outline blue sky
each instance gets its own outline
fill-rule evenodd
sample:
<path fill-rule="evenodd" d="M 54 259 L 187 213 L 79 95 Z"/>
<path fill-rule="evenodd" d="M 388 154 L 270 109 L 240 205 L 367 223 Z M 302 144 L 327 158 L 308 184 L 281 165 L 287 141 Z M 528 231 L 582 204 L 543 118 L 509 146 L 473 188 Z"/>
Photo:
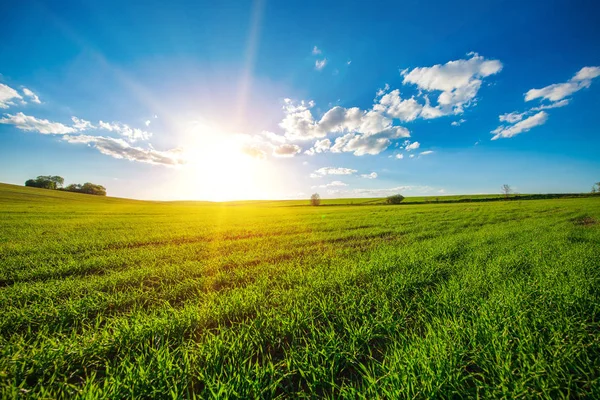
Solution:
<path fill-rule="evenodd" d="M 156 1 L 23 1 L 3 4 L 0 27 L 0 181 L 18 184 L 38 175 L 62 175 L 68 183 L 92 182 L 104 185 L 113 196 L 149 199 L 184 199 L 305 198 L 316 191 L 323 197 L 370 197 L 399 193 L 414 195 L 497 193 L 505 182 L 521 193 L 588 191 L 600 178 L 598 112 L 600 105 L 600 7 L 596 1 L 476 1 L 404 2 Z"/>

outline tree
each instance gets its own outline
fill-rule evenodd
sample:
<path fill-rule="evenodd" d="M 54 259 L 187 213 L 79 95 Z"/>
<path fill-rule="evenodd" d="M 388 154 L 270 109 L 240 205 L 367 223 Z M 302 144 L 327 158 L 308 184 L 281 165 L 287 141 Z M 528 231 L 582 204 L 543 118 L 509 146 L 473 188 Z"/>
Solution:
<path fill-rule="evenodd" d="M 106 188 L 101 185 L 94 184 L 87 182 L 82 185 L 81 190 L 82 193 L 95 195 L 106 196 Z"/>
<path fill-rule="evenodd" d="M 82 185 L 80 184 L 73 184 L 66 186 L 65 190 L 73 192 L 96 195 L 106 196 L 106 188 L 101 185 L 98 185 L 87 182 Z"/>
<path fill-rule="evenodd" d="M 592 189 L 592 193 L 600 193 L 600 182 L 596 182 L 593 186 Z"/>
<path fill-rule="evenodd" d="M 386 202 L 388 204 L 399 204 L 404 200 L 404 196 L 401 195 L 401 194 L 398 194 L 394 195 L 387 197 Z"/>
<path fill-rule="evenodd" d="M 53 176 L 49 177 L 49 179 L 56 184 L 56 188 L 60 188 L 63 186 L 64 182 L 64 178 L 60 176 Z"/>
<path fill-rule="evenodd" d="M 310 200 L 310 204 L 313 206 L 319 206 L 321 202 L 320 196 L 318 193 L 314 193 L 313 195 L 312 193 Z"/>
<path fill-rule="evenodd" d="M 513 191 L 511 187 L 507 184 L 505 184 L 501 186 L 501 192 L 504 196 L 506 200 Z"/>
<path fill-rule="evenodd" d="M 25 186 L 31 187 L 35 187 L 49 189 L 56 189 L 61 188 L 64 183 L 64 178 L 57 176 L 39 176 L 34 179 L 30 179 L 25 182 Z"/>

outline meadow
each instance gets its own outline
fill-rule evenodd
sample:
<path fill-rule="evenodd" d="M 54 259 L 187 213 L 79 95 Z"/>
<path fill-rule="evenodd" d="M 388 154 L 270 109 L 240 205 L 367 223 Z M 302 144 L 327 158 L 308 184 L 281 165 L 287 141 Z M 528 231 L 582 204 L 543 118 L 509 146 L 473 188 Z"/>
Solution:
<path fill-rule="evenodd" d="M 310 207 L 307 202 L 237 202 L 233 203 L 151 202 L 109 198 L 0 184 L 0 398 L 368 398 L 600 398 L 600 197 L 559 199 L 427 204 L 417 201 L 399 205 L 378 205 L 376 200 L 328 201 L 329 206 Z"/>

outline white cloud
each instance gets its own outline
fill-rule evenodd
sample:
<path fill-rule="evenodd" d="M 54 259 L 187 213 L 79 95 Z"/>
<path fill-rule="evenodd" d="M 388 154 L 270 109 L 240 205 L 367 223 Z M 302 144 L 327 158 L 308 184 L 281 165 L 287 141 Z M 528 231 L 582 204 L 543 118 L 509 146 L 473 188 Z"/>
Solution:
<path fill-rule="evenodd" d="M 325 152 L 329 150 L 332 144 L 330 139 L 322 139 L 324 140 L 319 140 L 314 143 L 313 147 L 305 152 L 305 153 L 309 155 L 313 155 L 316 153 L 321 153 Z"/>
<path fill-rule="evenodd" d="M 407 122 L 415 120 L 421 113 L 423 109 L 423 105 L 419 104 L 413 97 L 402 100 L 400 96 L 400 91 L 396 89 L 389 93 L 386 94 L 381 88 L 377 93 L 378 96 L 382 96 L 378 103 L 373 106 L 373 110 L 377 111 L 384 112 L 389 116 L 396 119 Z M 390 88 L 386 85 L 386 90 Z"/>
<path fill-rule="evenodd" d="M 457 121 L 453 121 L 451 124 L 453 126 L 459 126 L 463 124 L 463 123 L 467 121 L 465 119 L 461 119 Z"/>
<path fill-rule="evenodd" d="M 541 104 L 521 113 L 515 112 L 504 114 L 499 116 L 499 120 L 514 125 L 508 126 L 500 126 L 491 132 L 493 134 L 492 141 L 501 138 L 510 138 L 523 132 L 527 132 L 533 127 L 542 125 L 548 120 L 548 114 L 542 110 L 564 107 L 570 103 L 570 99 L 565 98 L 582 89 L 590 86 L 593 79 L 600 76 L 600 67 L 583 67 L 568 81 L 564 83 L 554 84 L 538 89 L 532 89 L 525 93 L 525 101 L 527 102 L 535 99 L 546 100 L 550 101 L 550 104 Z M 525 119 L 524 118 L 533 113 L 537 113 Z"/>
<path fill-rule="evenodd" d="M 581 81 L 590 80 L 600 76 L 600 67 L 596 66 L 592 67 L 584 67 L 579 71 L 578 71 L 572 79 L 572 80 L 577 81 Z"/>
<path fill-rule="evenodd" d="M 113 131 L 115 129 L 112 124 L 104 122 L 101 119 L 99 122 L 99 127 L 100 129 L 104 129 L 109 131 Z"/>
<path fill-rule="evenodd" d="M 452 113 L 459 114 L 467 107 L 473 103 L 484 79 L 501 71 L 504 65 L 498 60 L 488 60 L 476 53 L 470 53 L 471 58 L 467 60 L 463 59 L 454 61 L 450 61 L 443 65 L 439 64 L 429 67 L 421 67 L 402 71 L 404 84 L 415 84 L 421 91 L 440 91 L 441 93 L 437 99 L 438 105 L 434 107 L 430 106 L 425 110 L 424 118 L 434 118 Z"/>
<path fill-rule="evenodd" d="M 142 130 L 138 128 L 132 128 L 126 124 L 124 124 L 117 122 L 110 123 L 100 120 L 98 126 L 99 129 L 108 130 L 108 131 L 117 133 L 126 138 L 130 142 L 135 142 L 139 140 L 147 141 L 152 135 L 152 133 Z"/>
<path fill-rule="evenodd" d="M 567 99 L 565 99 L 549 104 L 543 104 L 539 106 L 534 107 L 529 110 L 529 112 L 533 112 L 542 110 L 546 109 L 550 109 L 563 107 L 569 104 L 571 100 Z"/>
<path fill-rule="evenodd" d="M 147 127 L 151 124 L 151 120 L 147 120 L 146 119 L 145 124 Z"/>
<path fill-rule="evenodd" d="M 359 175 L 363 178 L 370 179 L 375 179 L 379 176 L 378 175 L 376 172 L 372 172 L 369 174 L 363 174 Z"/>
<path fill-rule="evenodd" d="M 321 60 L 316 60 L 315 63 L 315 69 L 317 70 L 321 70 L 325 67 L 327 63 L 327 59 L 325 58 Z"/>
<path fill-rule="evenodd" d="M 329 151 L 336 153 L 345 152 L 351 152 L 358 156 L 367 154 L 376 155 L 387 149 L 391 144 L 393 139 L 410 137 L 410 133 L 406 128 L 394 125 L 392 117 L 408 121 L 416 118 L 420 110 L 428 106 L 428 100 L 425 107 L 420 106 L 414 99 L 403 100 L 399 99 L 399 90 L 392 93 L 385 94 L 371 110 L 362 110 L 358 107 L 346 108 L 337 105 L 325 112 L 319 120 L 314 117 L 310 108 L 314 107 L 314 102 L 295 102 L 288 98 L 284 99 L 283 109 L 286 115 L 279 125 L 283 130 L 286 139 L 292 141 L 320 139 L 305 153 L 311 155 L 317 153 Z M 334 141 L 324 138 L 329 135 L 338 136 Z M 380 92 L 390 88 L 387 84 Z M 434 113 L 440 110 L 433 110 L 429 113 Z M 384 112 L 392 118 L 385 116 Z"/>
<path fill-rule="evenodd" d="M 390 87 L 391 86 L 387 83 L 385 83 L 384 88 L 382 88 L 378 89 L 376 93 L 376 97 L 378 97 L 382 96 L 387 92 L 389 91 Z"/>
<path fill-rule="evenodd" d="M 548 104 L 543 104 L 539 106 L 533 107 L 526 111 L 520 113 L 515 111 L 510 113 L 503 114 L 499 116 L 499 120 L 510 124 L 514 124 L 522 120 L 527 116 L 538 111 L 549 109 L 558 108 L 563 107 L 569 104 L 570 100 L 568 99 L 564 99 L 562 100 Z"/>
<path fill-rule="evenodd" d="M 395 158 L 398 159 L 402 159 L 404 158 L 404 154 L 403 154 L 399 153 L 401 154 L 396 154 Z"/>
<path fill-rule="evenodd" d="M 523 120 L 522 120 L 511 126 L 506 127 L 502 125 L 491 132 L 496 136 L 493 136 L 492 140 L 495 140 L 499 138 L 509 138 L 528 131 L 534 127 L 542 125 L 548 120 L 548 115 L 545 111 L 541 111 L 536 114 Z"/>
<path fill-rule="evenodd" d="M 416 155 L 412 154 L 408 157 L 410 158 L 414 158 L 415 156 Z"/>
<path fill-rule="evenodd" d="M 32 102 L 39 104 L 41 104 L 41 102 L 39 98 L 34 92 L 29 89 L 24 87 L 22 90 L 23 94 L 31 99 Z"/>
<path fill-rule="evenodd" d="M 6 85 L 0 83 L 0 108 L 6 109 L 14 105 L 14 100 L 23 100 L 22 96 L 14 89 Z"/>
<path fill-rule="evenodd" d="M 74 116 L 71 118 L 74 124 L 73 123 L 73 128 L 79 131 L 82 131 L 90 129 L 96 129 L 96 127 L 89 121 L 78 118 Z"/>
<path fill-rule="evenodd" d="M 341 181 L 332 181 L 331 183 L 320 185 L 310 187 L 313 189 L 320 188 L 338 187 L 341 187 L 348 186 L 347 184 Z"/>
<path fill-rule="evenodd" d="M 589 87 L 589 81 L 584 81 L 585 83 L 572 81 L 572 82 L 563 83 L 559 84 L 553 84 L 545 87 L 541 89 L 532 89 L 528 91 L 525 95 L 525 101 L 530 101 L 539 98 L 546 99 L 552 101 L 557 101 L 562 99 L 580 90 L 585 87 Z"/>
<path fill-rule="evenodd" d="M 316 46 L 314 46 L 312 52 L 313 56 L 314 55 L 322 54 L 322 51 Z"/>
<path fill-rule="evenodd" d="M 288 113 L 280 123 L 279 126 L 284 130 L 287 137 L 292 140 L 303 140 L 315 138 L 320 138 L 326 135 L 319 127 L 312 114 L 309 110 L 297 111 L 299 112 Z"/>
<path fill-rule="evenodd" d="M 474 78 L 483 78 L 497 73 L 501 71 L 503 66 L 501 62 L 497 60 L 487 60 L 475 53 L 472 53 L 472 57 L 468 60 L 463 59 L 454 61 L 450 61 L 443 65 L 439 64 L 429 67 L 415 68 L 409 72 L 404 73 L 404 81 L 410 83 L 416 84 L 419 88 L 429 91 L 435 90 L 445 92 L 451 92 L 454 90 L 466 87 L 474 82 Z"/>
<path fill-rule="evenodd" d="M 358 171 L 350 168 L 336 167 L 323 167 L 316 170 L 310 174 L 310 177 L 315 178 L 322 177 L 328 175 L 352 175 Z"/>
<path fill-rule="evenodd" d="M 400 130 L 386 130 L 376 134 L 366 135 L 357 135 L 350 133 L 340 137 L 336 138 L 334 145 L 331 147 L 330 151 L 335 153 L 344 152 L 352 152 L 355 156 L 370 155 L 375 155 L 380 153 L 389 147 L 392 138 L 394 139 L 407 136 L 401 136 L 404 131 Z"/>
<path fill-rule="evenodd" d="M 418 149 L 420 147 L 420 143 L 417 141 L 410 143 L 410 141 L 406 141 L 405 144 L 405 149 L 406 151 L 410 151 Z"/>
<path fill-rule="evenodd" d="M 132 146 L 123 139 L 99 136 L 82 135 L 72 136 L 69 135 L 62 138 L 69 143 L 78 143 L 92 145 L 101 153 L 119 159 L 124 159 L 156 165 L 175 166 L 184 164 L 185 160 L 181 149 L 174 149 L 166 151 L 158 151 L 152 148 L 146 149 Z"/>
<path fill-rule="evenodd" d="M 430 150 L 428 151 L 424 151 L 419 154 L 420 155 L 429 155 L 435 152 Z"/>
<path fill-rule="evenodd" d="M 39 119 L 35 117 L 26 115 L 21 112 L 14 115 L 8 114 L 0 120 L 0 123 L 13 125 L 17 128 L 21 130 L 41 133 L 42 134 L 67 134 L 76 132 L 75 128 L 56 122 L 52 122 L 45 119 Z"/>
<path fill-rule="evenodd" d="M 296 154 L 298 154 L 301 150 L 301 149 L 298 145 L 292 144 L 281 144 L 283 145 L 276 146 L 273 150 L 273 155 L 279 157 L 292 157 Z"/>
<path fill-rule="evenodd" d="M 559 101 L 582 89 L 590 86 L 592 80 L 600 75 L 600 67 L 585 67 L 580 70 L 568 81 L 564 83 L 554 84 L 538 89 L 532 89 L 525 93 L 525 101 L 530 101 L 538 98 L 555 102 Z"/>
<path fill-rule="evenodd" d="M 353 62 L 350 60 L 349 60 L 347 61 L 347 65 L 349 65 Z"/>
<path fill-rule="evenodd" d="M 336 106 L 326 112 L 320 120 L 316 121 L 307 106 L 297 105 L 287 98 L 284 108 L 287 114 L 279 125 L 285 132 L 286 137 L 291 140 L 305 140 L 324 137 L 330 134 L 346 134 L 337 138 L 334 145 L 329 149 L 333 152 L 353 152 L 357 155 L 368 154 L 377 154 L 387 148 L 391 143 L 390 139 L 409 137 L 410 133 L 406 128 L 392 125 L 392 120 L 375 111 L 364 111 L 356 107 L 348 108 Z M 321 146 L 322 151 L 326 150 L 325 146 Z"/>
<path fill-rule="evenodd" d="M 442 110 L 440 106 L 432 106 L 431 107 L 429 98 L 425 94 L 424 99 L 425 97 L 425 105 L 424 105 L 420 115 L 423 119 L 433 119 L 448 115 L 448 113 Z"/>
<path fill-rule="evenodd" d="M 307 101 L 303 100 L 299 102 L 295 102 L 288 98 L 283 99 L 283 104 L 282 108 L 286 114 L 292 114 L 305 111 L 310 109 L 315 106 L 315 102 L 312 100 Z"/>
<path fill-rule="evenodd" d="M 499 120 L 502 122 L 506 122 L 511 124 L 522 120 L 525 115 L 527 115 L 527 112 L 520 113 L 516 112 L 513 112 L 509 113 L 503 114 L 499 116 Z"/>

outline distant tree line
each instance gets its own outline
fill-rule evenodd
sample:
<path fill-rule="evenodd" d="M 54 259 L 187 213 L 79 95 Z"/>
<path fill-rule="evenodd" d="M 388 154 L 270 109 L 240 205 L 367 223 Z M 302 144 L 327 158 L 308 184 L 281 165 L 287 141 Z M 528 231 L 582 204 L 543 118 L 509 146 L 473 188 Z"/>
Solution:
<path fill-rule="evenodd" d="M 71 184 L 63 188 L 64 178 L 59 176 L 39 176 L 34 179 L 30 179 L 25 182 L 25 186 L 41 188 L 46 189 L 67 191 L 102 196 L 106 196 L 106 188 L 101 185 L 94 184 L 89 182 L 82 184 Z"/>

